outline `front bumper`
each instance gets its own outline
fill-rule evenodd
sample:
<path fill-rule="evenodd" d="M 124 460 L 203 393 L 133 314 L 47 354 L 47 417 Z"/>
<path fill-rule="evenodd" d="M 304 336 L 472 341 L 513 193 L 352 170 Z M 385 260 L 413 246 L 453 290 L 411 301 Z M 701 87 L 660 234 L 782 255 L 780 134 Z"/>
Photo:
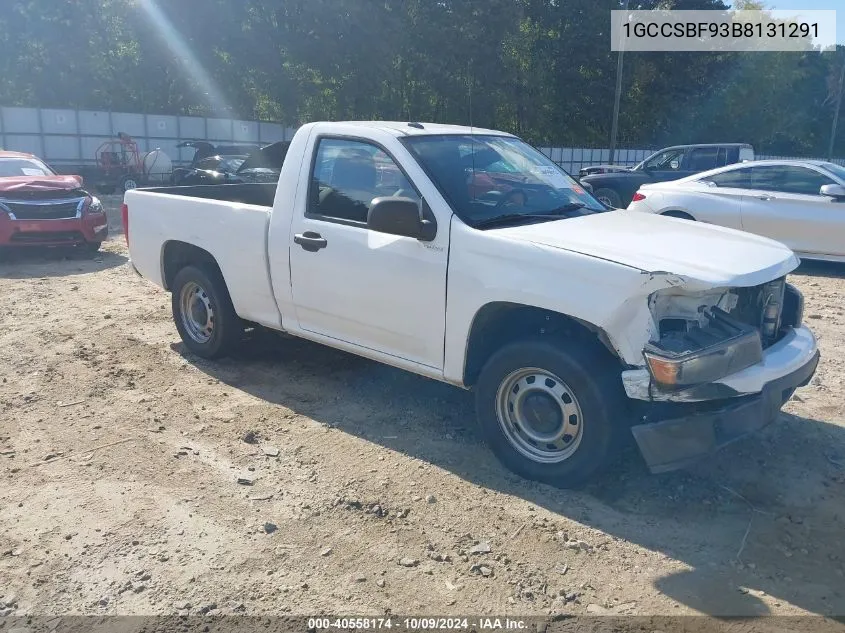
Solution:
<path fill-rule="evenodd" d="M 38 220 L 12 220 L 4 213 L 0 212 L 0 246 L 54 246 L 101 242 L 108 237 L 108 222 L 105 214 L 86 214 L 78 218 Z"/>
<path fill-rule="evenodd" d="M 797 370 L 807 364 L 818 351 L 816 340 L 812 332 L 805 325 L 793 329 L 778 341 L 764 350 L 761 362 L 713 382 L 675 391 L 664 391 L 654 384 L 646 368 L 622 371 L 622 381 L 627 395 L 630 399 L 652 402 L 700 402 L 759 394 L 765 385 Z"/>
<path fill-rule="evenodd" d="M 781 408 L 797 388 L 807 384 L 815 372 L 819 359 L 819 353 L 812 338 L 812 353 L 800 366 L 763 384 L 759 394 L 706 402 L 657 402 L 649 404 L 643 423 L 632 427 L 632 433 L 651 472 L 660 473 L 682 468 L 723 447 L 764 427 L 776 419 Z M 758 365 L 737 374 L 742 374 L 754 369 L 761 371 Z"/>

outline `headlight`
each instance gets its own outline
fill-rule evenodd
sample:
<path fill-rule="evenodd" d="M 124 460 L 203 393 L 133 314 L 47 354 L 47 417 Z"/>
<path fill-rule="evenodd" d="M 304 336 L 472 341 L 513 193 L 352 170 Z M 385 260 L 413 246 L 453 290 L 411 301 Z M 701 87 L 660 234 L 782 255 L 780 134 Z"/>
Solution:
<path fill-rule="evenodd" d="M 661 338 L 658 342 L 647 345 L 643 352 L 651 375 L 655 382 L 665 388 L 678 389 L 698 384 L 709 383 L 753 365 L 762 360 L 762 343 L 757 329 L 732 319 L 725 311 L 715 307 L 704 311 L 708 324 L 703 326 L 696 326 L 682 332 L 673 332 Z"/>
<path fill-rule="evenodd" d="M 100 200 L 96 197 L 92 197 L 90 203 L 86 206 L 85 212 L 89 214 L 97 214 L 104 213 L 104 208 Z"/>

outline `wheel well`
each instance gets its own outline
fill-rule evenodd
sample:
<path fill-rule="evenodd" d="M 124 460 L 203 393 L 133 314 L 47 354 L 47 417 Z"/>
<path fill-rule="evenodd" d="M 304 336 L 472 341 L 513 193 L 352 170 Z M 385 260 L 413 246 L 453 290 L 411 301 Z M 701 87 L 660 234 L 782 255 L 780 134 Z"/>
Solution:
<path fill-rule="evenodd" d="M 606 334 L 603 330 L 581 320 L 556 312 L 535 307 L 505 302 L 495 302 L 483 306 L 474 319 L 468 341 L 464 372 L 464 385 L 471 386 L 476 382 L 483 366 L 492 354 L 506 344 L 524 337 L 540 335 L 560 335 L 593 343 L 601 355 L 609 354 L 618 361 L 618 356 Z"/>
<path fill-rule="evenodd" d="M 191 244 L 179 241 L 169 241 L 164 246 L 162 259 L 164 288 L 170 290 L 175 277 L 180 270 L 189 265 L 211 266 L 220 273 L 220 268 L 214 257 L 206 250 Z"/>
<path fill-rule="evenodd" d="M 686 212 L 678 210 L 668 210 L 661 213 L 661 215 L 670 217 L 674 217 L 684 219 L 695 220 L 695 218 L 690 214 Z"/>

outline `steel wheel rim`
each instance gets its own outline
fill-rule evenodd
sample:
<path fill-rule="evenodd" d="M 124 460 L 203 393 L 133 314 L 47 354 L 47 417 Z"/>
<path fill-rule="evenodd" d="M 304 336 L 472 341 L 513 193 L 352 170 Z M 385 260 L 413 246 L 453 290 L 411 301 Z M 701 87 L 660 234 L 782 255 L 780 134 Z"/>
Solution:
<path fill-rule="evenodd" d="M 609 207 L 613 207 L 613 205 L 610 200 L 607 196 L 598 196 L 597 199 L 604 204 Z"/>
<path fill-rule="evenodd" d="M 135 180 L 129 179 L 124 182 L 124 186 L 125 190 L 129 190 L 137 188 L 137 183 Z"/>
<path fill-rule="evenodd" d="M 547 370 L 536 368 L 523 368 L 510 373 L 500 384 L 496 399 L 496 414 L 501 429 L 511 446 L 522 455 L 535 462 L 548 464 L 561 462 L 571 457 L 578 448 L 583 436 L 583 413 L 574 392 L 559 378 Z"/>
<path fill-rule="evenodd" d="M 180 294 L 180 317 L 185 330 L 191 339 L 199 343 L 206 343 L 212 338 L 214 327 L 214 311 L 209 297 L 205 290 L 198 284 L 194 282 L 189 282 L 182 287 Z"/>

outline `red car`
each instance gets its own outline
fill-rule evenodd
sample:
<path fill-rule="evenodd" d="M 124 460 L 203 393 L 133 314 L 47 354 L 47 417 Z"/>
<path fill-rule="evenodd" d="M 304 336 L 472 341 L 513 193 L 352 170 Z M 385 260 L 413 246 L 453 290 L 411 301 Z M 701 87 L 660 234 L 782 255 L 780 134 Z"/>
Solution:
<path fill-rule="evenodd" d="M 12 246 L 46 246 L 73 245 L 96 251 L 107 236 L 108 224 L 102 203 L 82 188 L 82 180 L 79 176 L 59 175 L 35 156 L 19 152 L 0 151 L 0 248 Z"/>

